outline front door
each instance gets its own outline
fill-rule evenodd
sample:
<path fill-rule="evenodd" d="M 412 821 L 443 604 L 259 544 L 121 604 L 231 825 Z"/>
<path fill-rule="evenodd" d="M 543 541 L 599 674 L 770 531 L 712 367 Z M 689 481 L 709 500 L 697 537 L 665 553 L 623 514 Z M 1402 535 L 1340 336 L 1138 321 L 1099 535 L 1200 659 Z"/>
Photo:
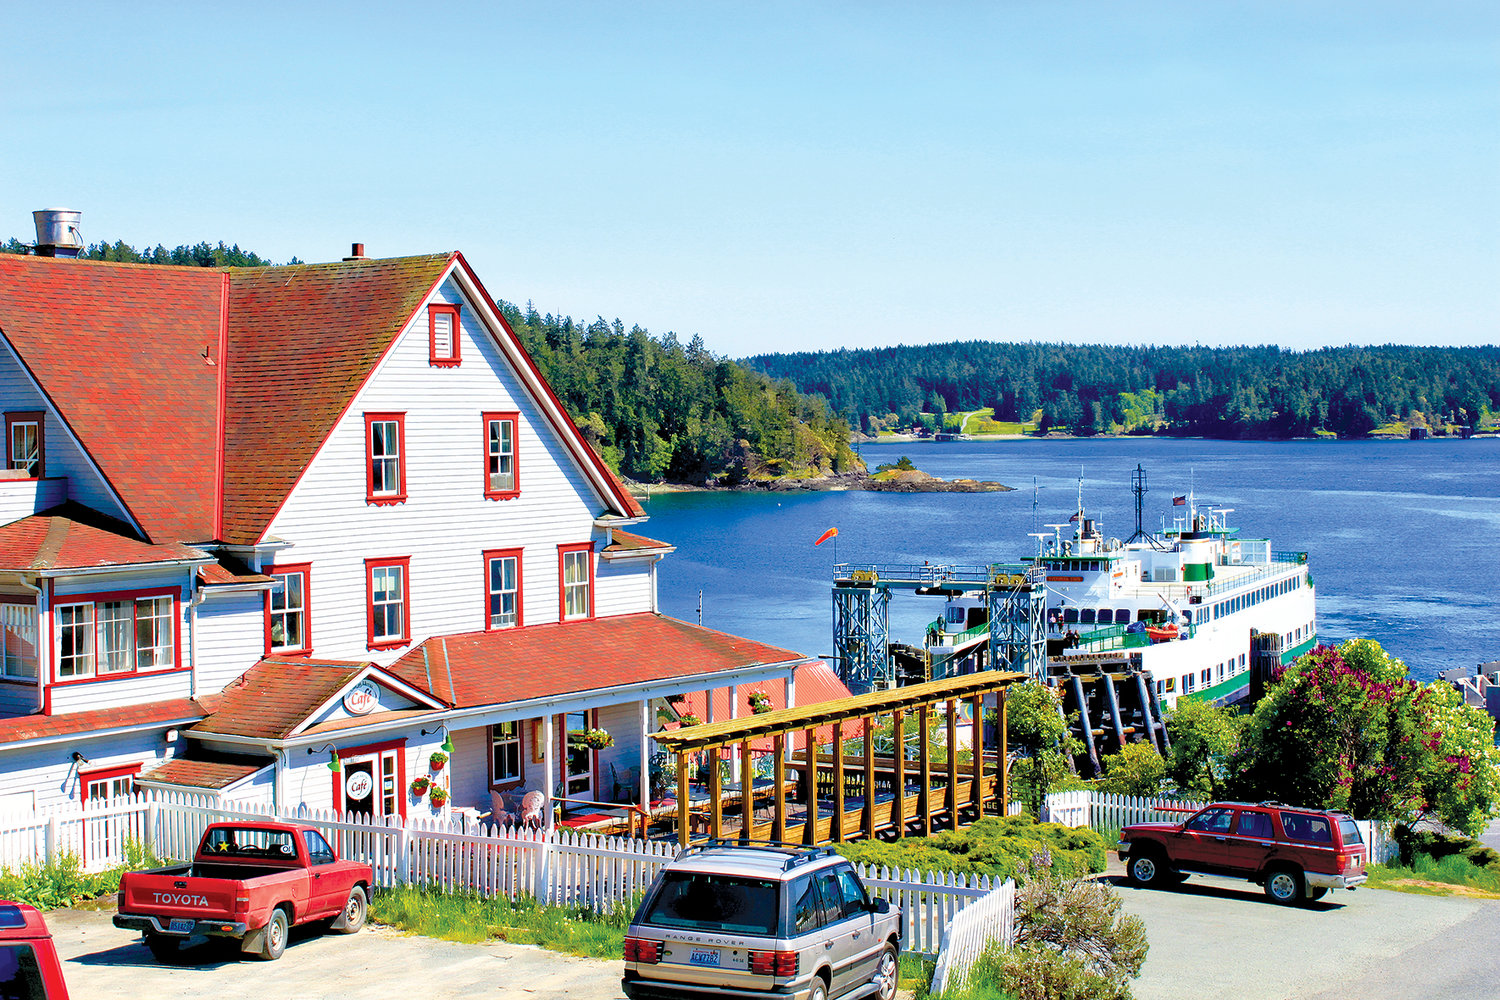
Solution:
<path fill-rule="evenodd" d="M 379 798 L 376 794 L 376 762 L 372 759 L 346 761 L 344 765 L 342 779 L 346 812 L 352 815 L 366 818 L 379 815 Z"/>
<path fill-rule="evenodd" d="M 566 772 L 565 796 L 569 799 L 593 800 L 595 752 L 583 742 L 584 733 L 591 727 L 591 712 L 572 712 L 565 716 L 565 762 Z"/>
<path fill-rule="evenodd" d="M 339 751 L 340 771 L 334 773 L 334 805 L 337 810 L 363 817 L 406 816 L 406 786 L 402 779 L 405 753 L 402 741 L 347 749 Z"/>

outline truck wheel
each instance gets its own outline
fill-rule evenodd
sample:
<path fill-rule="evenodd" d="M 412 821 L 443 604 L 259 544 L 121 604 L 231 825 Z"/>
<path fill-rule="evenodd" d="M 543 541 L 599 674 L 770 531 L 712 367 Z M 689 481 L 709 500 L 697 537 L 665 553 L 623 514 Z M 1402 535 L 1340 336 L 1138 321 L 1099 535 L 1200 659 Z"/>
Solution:
<path fill-rule="evenodd" d="M 358 932 L 364 925 L 367 919 L 368 903 L 365 891 L 361 886 L 356 885 L 351 890 L 350 894 L 340 918 L 334 924 L 334 929 L 341 933 L 350 934 Z"/>
<path fill-rule="evenodd" d="M 269 921 L 265 928 L 260 957 L 268 961 L 279 959 L 285 951 L 289 930 L 289 923 L 285 909 L 277 909 L 273 910 Z"/>
<path fill-rule="evenodd" d="M 1145 887 L 1159 887 L 1167 883 L 1170 873 L 1165 864 L 1164 858 L 1156 852 L 1150 851 L 1137 854 L 1132 852 L 1127 863 L 1127 876 L 1132 883 Z"/>
<path fill-rule="evenodd" d="M 143 936 L 145 945 L 157 961 L 165 963 L 170 962 L 176 958 L 179 952 L 180 940 L 153 933 L 148 933 Z"/>
<path fill-rule="evenodd" d="M 1304 893 L 1304 882 L 1300 872 L 1291 868 L 1279 868 L 1269 872 L 1263 887 L 1266 896 L 1274 902 L 1283 905 L 1295 905 L 1302 900 Z"/>

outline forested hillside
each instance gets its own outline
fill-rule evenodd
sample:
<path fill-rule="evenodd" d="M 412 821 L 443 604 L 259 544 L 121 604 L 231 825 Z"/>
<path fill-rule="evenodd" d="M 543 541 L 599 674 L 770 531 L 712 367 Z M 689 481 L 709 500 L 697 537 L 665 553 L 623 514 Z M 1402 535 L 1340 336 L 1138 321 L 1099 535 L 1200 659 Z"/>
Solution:
<path fill-rule="evenodd" d="M 1256 438 L 1307 436 L 1321 430 L 1360 438 L 1393 418 L 1420 424 L 1442 420 L 1472 427 L 1500 411 L 1500 348 L 1340 347 L 1295 353 L 1272 346 L 1219 348 L 1137 347 L 1026 343 L 954 342 L 937 345 L 760 355 L 746 362 L 774 378 L 789 378 L 801 392 L 827 397 L 836 412 L 870 430 L 878 424 L 912 426 L 921 414 L 993 407 L 997 421 L 1037 422 L 1037 431 L 1070 430 L 1076 433 L 1157 433 Z"/>
<path fill-rule="evenodd" d="M 140 251 L 122 241 L 111 244 L 101 242 L 90 245 L 78 255 L 83 259 L 136 263 L 213 267 L 231 266 L 240 267 L 269 266 L 274 262 L 251 251 L 243 251 L 237 244 L 228 247 L 221 241 L 215 246 L 205 242 L 194 245 L 181 245 L 169 250 L 159 243 L 156 247 Z M 0 253 L 26 254 L 31 252 L 29 246 L 12 237 L 6 244 L 0 244 Z M 294 257 L 287 263 L 294 264 L 303 262 Z"/>
<path fill-rule="evenodd" d="M 498 305 L 584 433 L 612 466 L 636 480 L 685 482 L 732 481 L 763 474 L 805 476 L 848 471 L 861 465 L 849 446 L 848 424 L 833 415 L 823 398 L 800 395 L 788 380 L 778 381 L 707 351 L 699 335 L 683 346 L 672 332 L 656 338 L 640 327 L 597 319 L 586 327 L 571 320 L 502 302 Z"/>

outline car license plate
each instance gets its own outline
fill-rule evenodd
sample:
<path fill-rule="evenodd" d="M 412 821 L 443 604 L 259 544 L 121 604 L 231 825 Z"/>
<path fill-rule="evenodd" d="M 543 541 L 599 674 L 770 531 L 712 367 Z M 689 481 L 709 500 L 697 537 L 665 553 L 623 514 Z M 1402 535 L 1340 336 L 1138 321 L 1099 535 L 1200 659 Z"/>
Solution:
<path fill-rule="evenodd" d="M 721 951 L 717 949 L 694 949 L 690 951 L 689 963 L 693 965 L 711 967 L 719 967 L 721 963 Z"/>
<path fill-rule="evenodd" d="M 170 932 L 187 934 L 193 932 L 196 921 L 192 919 L 175 918 L 170 920 L 168 929 Z"/>

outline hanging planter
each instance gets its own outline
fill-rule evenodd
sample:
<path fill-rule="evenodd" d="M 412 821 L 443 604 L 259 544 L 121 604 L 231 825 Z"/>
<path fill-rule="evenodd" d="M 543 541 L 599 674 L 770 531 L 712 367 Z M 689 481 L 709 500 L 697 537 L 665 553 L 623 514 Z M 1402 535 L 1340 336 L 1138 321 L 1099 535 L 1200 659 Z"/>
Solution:
<path fill-rule="evenodd" d="M 698 716 L 689 712 L 688 714 L 680 716 L 679 720 L 682 727 L 686 728 L 701 725 L 703 720 Z"/>
<path fill-rule="evenodd" d="M 440 751 L 432 753 L 429 759 L 430 769 L 434 771 L 440 771 L 449 759 L 447 754 Z"/>
<path fill-rule="evenodd" d="M 411 794 L 416 798 L 420 798 L 426 795 L 431 785 L 430 779 L 425 776 L 416 778 L 411 782 L 410 789 Z"/>
<path fill-rule="evenodd" d="M 750 692 L 748 696 L 748 702 L 753 714 L 763 714 L 772 711 L 772 703 L 769 695 L 762 691 L 756 690 Z"/>
<path fill-rule="evenodd" d="M 439 785 L 434 785 L 431 787 L 430 798 L 431 804 L 435 807 L 441 807 L 448 801 L 449 795 L 447 789 Z"/>
<path fill-rule="evenodd" d="M 614 738 L 608 731 L 601 729 L 587 729 L 580 735 L 579 742 L 588 747 L 595 750 L 602 750 L 614 745 Z"/>

